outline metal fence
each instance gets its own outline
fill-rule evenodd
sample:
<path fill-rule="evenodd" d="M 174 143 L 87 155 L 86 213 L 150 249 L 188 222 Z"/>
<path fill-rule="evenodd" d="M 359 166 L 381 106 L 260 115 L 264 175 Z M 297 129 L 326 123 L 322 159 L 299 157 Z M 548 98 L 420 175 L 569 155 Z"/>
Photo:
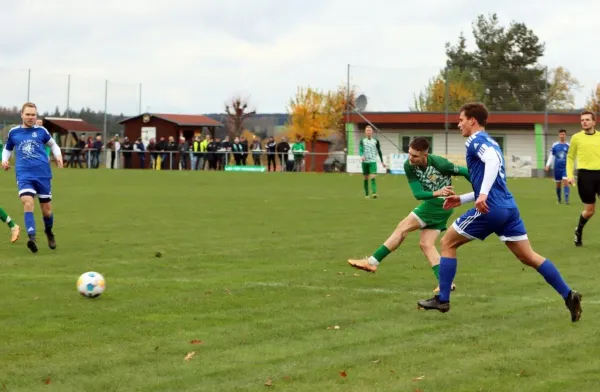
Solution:
<path fill-rule="evenodd" d="M 250 151 L 246 154 L 237 154 L 230 151 L 205 152 L 153 151 L 124 151 L 84 149 L 62 148 L 63 160 L 65 168 L 135 170 L 190 171 L 268 172 L 313 172 L 362 174 L 361 156 L 349 155 L 343 151 L 339 152 L 319 153 L 306 151 L 302 153 L 274 153 Z M 533 158 L 528 156 L 505 155 L 506 173 L 508 177 L 519 177 L 526 178 L 551 176 L 553 173 L 536 172 Z M 408 157 L 405 153 L 396 152 L 383 155 L 383 162 L 377 162 L 378 174 L 404 175 L 404 164 Z M 466 165 L 464 154 L 441 154 L 451 161 L 462 166 Z M 50 155 L 49 160 L 53 162 L 54 158 Z"/>

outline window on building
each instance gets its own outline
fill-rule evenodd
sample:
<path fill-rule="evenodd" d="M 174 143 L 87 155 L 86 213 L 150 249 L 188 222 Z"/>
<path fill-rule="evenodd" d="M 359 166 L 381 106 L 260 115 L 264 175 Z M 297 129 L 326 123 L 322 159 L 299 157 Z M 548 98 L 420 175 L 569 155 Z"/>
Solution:
<path fill-rule="evenodd" d="M 416 135 L 412 136 L 401 136 L 400 145 L 401 149 L 402 147 L 402 152 L 407 153 L 408 153 L 409 146 L 411 141 L 416 137 L 422 137 L 428 140 L 430 145 L 429 152 L 430 153 L 434 152 L 433 151 L 433 137 L 431 136 L 427 136 Z"/>

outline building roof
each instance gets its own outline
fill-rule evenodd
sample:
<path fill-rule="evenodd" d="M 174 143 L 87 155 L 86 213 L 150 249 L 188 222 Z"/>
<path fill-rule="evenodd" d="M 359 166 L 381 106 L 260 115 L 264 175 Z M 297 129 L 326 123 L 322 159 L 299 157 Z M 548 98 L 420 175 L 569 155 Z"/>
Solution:
<path fill-rule="evenodd" d="M 488 123 L 493 124 L 545 124 L 547 119 L 548 124 L 560 124 L 579 123 L 580 119 L 580 112 L 552 112 L 548 113 L 540 112 L 490 112 Z M 445 124 L 446 118 L 446 114 L 442 112 L 362 112 L 361 114 L 372 123 L 377 124 Z M 350 123 L 365 124 L 368 122 L 358 114 L 350 112 Z M 459 112 L 449 112 L 448 117 L 448 123 L 457 123 Z"/>
<path fill-rule="evenodd" d="M 201 115 L 177 114 L 172 114 L 146 113 L 124 119 L 118 122 L 121 124 L 137 119 L 144 116 L 148 116 L 161 119 L 175 124 L 179 126 L 187 126 L 200 127 L 204 126 L 217 127 L 225 127 L 222 123 L 207 116 Z"/>
<path fill-rule="evenodd" d="M 103 131 L 95 126 L 81 119 L 75 118 L 48 117 L 46 116 L 43 120 L 45 124 L 47 122 L 66 131 L 71 132 L 79 132 L 100 133 Z"/>

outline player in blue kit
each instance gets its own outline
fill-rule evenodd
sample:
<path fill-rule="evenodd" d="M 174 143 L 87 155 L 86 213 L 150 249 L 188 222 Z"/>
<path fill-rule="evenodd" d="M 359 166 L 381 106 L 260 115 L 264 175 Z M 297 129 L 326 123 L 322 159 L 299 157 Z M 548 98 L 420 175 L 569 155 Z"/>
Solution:
<path fill-rule="evenodd" d="M 549 157 L 545 167 L 545 171 L 548 172 L 553 162 L 554 164 L 554 179 L 556 183 L 556 191 L 559 205 L 561 202 L 561 191 L 564 186 L 564 193 L 565 203 L 569 205 L 569 197 L 570 191 L 566 169 L 567 155 L 569 148 L 569 144 L 566 140 L 567 135 L 566 130 L 562 129 L 559 132 L 559 141 L 554 143 L 551 148 Z"/>
<path fill-rule="evenodd" d="M 521 262 L 537 270 L 544 278 L 561 296 L 571 314 L 572 323 L 578 321 L 582 312 L 581 303 L 582 295 L 568 286 L 553 263 L 533 250 L 528 239 L 527 232 L 512 194 L 507 187 L 505 165 L 503 155 L 499 146 L 484 130 L 488 117 L 487 107 L 479 103 L 464 104 L 460 109 L 459 126 L 463 137 L 467 137 L 466 146 L 466 161 L 474 192 L 463 195 L 453 195 L 446 198 L 444 205 L 445 209 L 455 208 L 467 202 L 475 201 L 475 207 L 467 211 L 454 222 L 441 240 L 441 255 L 439 273 L 439 294 L 430 299 L 418 301 L 418 307 L 446 312 L 450 310 L 450 299 L 451 285 L 456 275 L 457 263 L 457 248 L 475 239 L 482 240 L 495 233 Z"/>
<path fill-rule="evenodd" d="M 46 235 L 48 240 L 48 244 L 51 249 L 56 249 L 55 237 L 52 230 L 53 226 L 53 215 L 51 205 L 52 194 L 51 189 L 52 172 L 45 148 L 46 145 L 50 147 L 54 155 L 58 167 L 63 168 L 61 150 L 44 126 L 36 125 L 37 109 L 35 104 L 29 102 L 24 104 L 21 111 L 22 125 L 13 128 L 9 131 L 5 147 L 2 153 L 2 167 L 6 170 L 10 169 L 10 159 L 12 151 L 16 148 L 15 169 L 19 195 L 24 207 L 25 228 L 29 237 L 27 247 L 35 254 L 38 250 L 36 239 L 36 225 L 34 215 L 34 197 L 37 195 L 41 207 Z"/>

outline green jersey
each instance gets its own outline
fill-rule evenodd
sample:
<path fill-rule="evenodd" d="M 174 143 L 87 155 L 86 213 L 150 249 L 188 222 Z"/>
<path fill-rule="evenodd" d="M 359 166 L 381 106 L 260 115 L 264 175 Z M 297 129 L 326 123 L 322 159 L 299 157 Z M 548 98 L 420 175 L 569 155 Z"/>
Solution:
<path fill-rule="evenodd" d="M 408 182 L 414 196 L 418 200 L 424 200 L 428 205 L 443 206 L 444 199 L 432 196 L 434 192 L 452 184 L 452 176 L 460 175 L 470 181 L 468 170 L 466 167 L 458 166 L 442 157 L 430 154 L 427 159 L 427 167 L 412 166 L 408 160 L 405 161 L 404 168 Z"/>
<path fill-rule="evenodd" d="M 305 148 L 304 146 L 304 142 L 297 142 L 293 144 L 291 150 L 295 157 L 300 157 L 304 155 Z"/>
<path fill-rule="evenodd" d="M 361 157 L 365 157 L 363 162 L 371 163 L 369 162 L 377 162 L 377 156 L 383 161 L 380 143 L 376 138 L 373 137 L 369 138 L 365 137 L 361 139 L 359 146 L 359 153 Z"/>

